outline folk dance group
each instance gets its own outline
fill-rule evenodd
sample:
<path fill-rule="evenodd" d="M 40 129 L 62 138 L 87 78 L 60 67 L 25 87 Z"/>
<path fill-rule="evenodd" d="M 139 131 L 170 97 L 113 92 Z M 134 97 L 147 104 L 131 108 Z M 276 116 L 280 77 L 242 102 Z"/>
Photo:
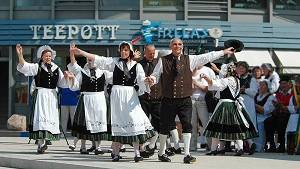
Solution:
<path fill-rule="evenodd" d="M 226 54 L 234 53 L 232 46 L 224 50 L 200 55 L 182 55 L 183 45 L 181 39 L 175 38 L 170 43 L 171 54 L 164 54 L 159 58 L 154 58 L 155 46 L 150 44 L 145 46 L 145 57 L 138 64 L 135 60 L 139 57 L 140 52 L 134 52 L 132 45 L 124 41 L 119 44 L 120 57 L 104 57 L 89 53 L 77 48 L 74 43 L 70 45 L 70 56 L 71 62 L 68 66 L 68 71 L 63 72 L 53 61 L 57 53 L 48 46 L 43 46 L 38 49 L 36 56 L 40 59 L 39 63 L 27 63 L 23 58 L 21 45 L 16 46 L 19 62 L 17 69 L 26 76 L 34 76 L 36 86 L 33 93 L 31 111 L 29 122 L 29 138 L 38 140 L 37 154 L 43 153 L 48 149 L 45 140 L 58 140 L 60 135 L 59 124 L 59 101 L 55 87 L 69 88 L 75 91 L 80 89 L 81 93 L 77 106 L 72 127 L 72 135 L 81 141 L 80 153 L 87 153 L 86 140 L 93 141 L 96 147 L 95 154 L 99 154 L 103 152 L 100 147 L 101 140 L 112 140 L 112 161 L 117 162 L 122 158 L 119 151 L 121 144 L 131 144 L 134 149 L 134 161 L 138 162 L 154 154 L 156 138 L 160 137 L 160 143 L 158 159 L 164 162 L 170 162 L 169 153 L 166 143 L 170 134 L 174 137 L 174 151 L 180 151 L 178 135 L 174 120 L 177 114 L 182 125 L 182 135 L 184 143 L 184 163 L 196 162 L 196 158 L 190 155 L 189 151 L 192 128 L 191 122 L 192 112 L 192 71 L 197 67 L 213 61 Z M 239 150 L 235 155 L 243 155 L 243 140 L 247 140 L 251 146 L 251 150 L 256 148 L 251 139 L 257 137 L 256 129 L 244 107 L 240 94 L 240 82 L 236 77 L 235 66 L 229 63 L 223 71 L 224 78 L 212 79 L 205 75 L 201 77 L 208 82 L 210 90 L 219 90 L 221 98 L 205 130 L 204 135 L 212 138 L 211 151 L 206 155 L 215 155 L 222 151 L 224 145 L 222 140 L 236 140 Z M 87 58 L 87 63 L 82 69 L 77 63 L 74 55 L 81 55 Z M 144 143 L 150 138 L 150 144 L 145 147 Z M 151 123 L 148 117 L 151 113 Z M 221 144 L 218 151 L 217 144 Z"/>

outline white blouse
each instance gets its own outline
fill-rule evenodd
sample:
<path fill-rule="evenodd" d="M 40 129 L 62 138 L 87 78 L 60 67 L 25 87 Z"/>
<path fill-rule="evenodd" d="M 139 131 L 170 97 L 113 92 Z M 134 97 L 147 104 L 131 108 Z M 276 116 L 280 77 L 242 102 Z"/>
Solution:
<path fill-rule="evenodd" d="M 118 66 L 123 72 L 123 62 L 121 61 L 119 61 L 119 57 L 113 57 L 115 58 L 110 57 L 106 57 L 95 55 L 95 59 L 92 63 L 92 66 L 98 67 L 99 69 L 106 70 L 112 72 L 114 71 L 115 66 Z M 126 63 L 129 70 L 134 66 L 137 65 L 136 68 L 136 75 L 137 73 L 136 80 L 138 81 L 136 81 L 139 87 L 138 95 L 140 95 L 144 94 L 144 92 L 150 93 L 150 89 L 149 85 L 146 85 L 145 82 L 146 77 L 145 74 L 144 70 L 141 64 L 140 64 L 135 61 L 131 61 Z"/>
<path fill-rule="evenodd" d="M 195 67 L 204 65 L 209 62 L 211 62 L 215 60 L 220 58 L 220 57 L 224 55 L 223 49 L 222 51 L 215 51 L 204 54 L 198 55 L 189 55 L 190 63 L 190 67 L 191 71 L 193 71 Z M 158 61 L 157 65 L 156 65 L 154 70 L 150 77 L 154 80 L 154 84 L 157 84 L 159 80 L 160 76 L 163 72 L 163 67 L 161 57 Z M 180 61 L 180 56 L 179 59 Z"/>
<path fill-rule="evenodd" d="M 69 82 L 69 86 L 70 90 L 75 91 L 80 90 L 80 87 L 82 83 L 82 74 L 83 73 L 88 76 L 89 77 L 91 77 L 90 72 L 90 70 L 88 66 L 86 64 L 82 69 L 76 62 L 74 65 L 70 64 L 68 65 L 68 69 L 74 74 L 76 78 L 75 79 L 74 84 L 70 83 Z M 111 83 L 112 81 L 113 73 L 105 70 L 100 70 L 98 67 L 96 70 L 95 68 L 96 75 L 95 75 L 97 79 L 101 77 L 104 73 L 106 83 Z M 81 73 L 79 72 L 83 72 Z"/>
<path fill-rule="evenodd" d="M 271 81 L 270 82 L 271 87 L 270 89 L 270 93 L 272 93 L 272 94 L 276 92 L 277 92 L 278 89 L 280 84 L 279 83 L 280 79 L 279 75 L 275 72 L 273 72 L 273 73 L 267 80 Z"/>
<path fill-rule="evenodd" d="M 277 100 L 276 99 L 274 95 L 270 95 L 267 100 L 263 107 L 264 109 L 264 116 L 269 117 L 271 114 L 275 109 L 275 108 L 272 102 L 273 100 Z M 257 101 L 261 101 L 270 93 L 268 93 L 262 96 L 259 94 L 257 97 Z"/>
<path fill-rule="evenodd" d="M 254 97 L 257 93 L 259 89 L 259 80 L 261 79 L 257 79 L 253 77 L 252 76 L 250 83 L 250 87 L 245 90 L 245 93 L 251 97 L 254 98 Z"/>
<path fill-rule="evenodd" d="M 218 79 L 212 79 L 212 85 L 210 85 L 208 86 L 208 90 L 213 91 L 215 90 L 222 91 L 228 87 L 229 87 L 231 93 L 234 98 L 238 95 L 240 91 L 240 87 L 236 82 L 240 83 L 239 82 L 239 80 L 234 78 L 234 77 L 231 76 L 229 77 Z"/>
<path fill-rule="evenodd" d="M 22 73 L 26 76 L 33 76 L 37 75 L 38 71 L 39 65 L 38 63 L 31 63 L 25 62 L 23 66 L 20 64 L 17 65 L 17 70 Z M 52 71 L 56 70 L 58 67 L 58 80 L 57 87 L 67 88 L 68 87 L 65 79 L 63 74 L 61 70 L 55 63 L 51 62 L 52 67 L 51 68 Z M 49 72 L 43 62 L 42 64 L 41 67 L 42 68 L 47 72 Z"/>

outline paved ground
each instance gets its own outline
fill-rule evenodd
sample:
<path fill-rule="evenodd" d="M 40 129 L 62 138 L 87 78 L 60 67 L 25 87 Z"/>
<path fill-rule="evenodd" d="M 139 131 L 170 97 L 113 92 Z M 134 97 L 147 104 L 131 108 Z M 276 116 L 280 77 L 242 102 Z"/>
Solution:
<path fill-rule="evenodd" d="M 295 169 L 300 167 L 300 156 L 272 153 L 257 153 L 251 156 L 247 155 L 240 157 L 233 156 L 234 153 L 230 153 L 220 156 L 205 156 L 206 151 L 204 149 L 200 149 L 196 152 L 192 152 L 192 155 L 196 157 L 197 161 L 193 164 L 183 164 L 183 155 L 177 155 L 171 157 L 172 161 L 171 163 L 165 163 L 157 161 L 157 153 L 148 159 L 146 159 L 142 162 L 136 163 L 133 160 L 134 153 L 132 147 L 126 144 L 128 152 L 122 153 L 123 159 L 119 162 L 111 162 L 111 158 L 109 153 L 97 156 L 93 154 L 85 155 L 79 154 L 79 149 L 77 149 L 73 152 L 69 150 L 65 140 L 63 138 L 59 141 L 53 142 L 53 145 L 49 147 L 46 153 L 42 155 L 36 155 L 36 146 L 33 141 L 28 145 L 28 138 L 24 137 L 0 137 L 0 167 L 36 169 L 55 169 L 62 168 L 83 169 L 102 168 L 135 169 L 163 168 L 182 169 L 186 167 L 190 169 L 209 168 L 220 168 L 224 169 L 241 168 L 250 169 L 257 168 L 266 169 L 270 168 L 275 169 Z M 107 141 L 102 141 L 102 149 L 108 149 L 111 143 Z M 73 137 L 68 137 L 70 143 Z M 91 146 L 89 142 L 87 147 Z"/>

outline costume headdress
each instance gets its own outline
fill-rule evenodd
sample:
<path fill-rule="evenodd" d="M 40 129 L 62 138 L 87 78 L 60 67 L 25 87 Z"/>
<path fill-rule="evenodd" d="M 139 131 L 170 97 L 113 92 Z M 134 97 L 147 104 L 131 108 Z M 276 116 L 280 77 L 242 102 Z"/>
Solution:
<path fill-rule="evenodd" d="M 46 45 L 39 47 L 37 51 L 37 58 L 40 59 L 41 59 L 43 51 L 47 50 L 51 51 L 51 56 L 52 60 L 54 60 L 56 56 L 56 51 L 52 49 L 51 48 L 50 46 Z"/>

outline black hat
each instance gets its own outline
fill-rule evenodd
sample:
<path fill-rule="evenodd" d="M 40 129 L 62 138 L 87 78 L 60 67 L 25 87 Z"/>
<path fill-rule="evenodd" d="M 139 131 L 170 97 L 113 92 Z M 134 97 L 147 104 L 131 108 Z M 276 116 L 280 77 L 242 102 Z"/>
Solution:
<path fill-rule="evenodd" d="M 279 83 L 281 83 L 283 81 L 289 82 L 291 80 L 287 77 L 283 76 L 282 78 L 281 76 Z"/>
<path fill-rule="evenodd" d="M 232 47 L 237 51 L 235 52 L 239 52 L 243 50 L 244 46 L 244 45 L 241 41 L 233 39 L 229 40 L 228 40 L 224 42 L 224 46 L 227 48 Z"/>

